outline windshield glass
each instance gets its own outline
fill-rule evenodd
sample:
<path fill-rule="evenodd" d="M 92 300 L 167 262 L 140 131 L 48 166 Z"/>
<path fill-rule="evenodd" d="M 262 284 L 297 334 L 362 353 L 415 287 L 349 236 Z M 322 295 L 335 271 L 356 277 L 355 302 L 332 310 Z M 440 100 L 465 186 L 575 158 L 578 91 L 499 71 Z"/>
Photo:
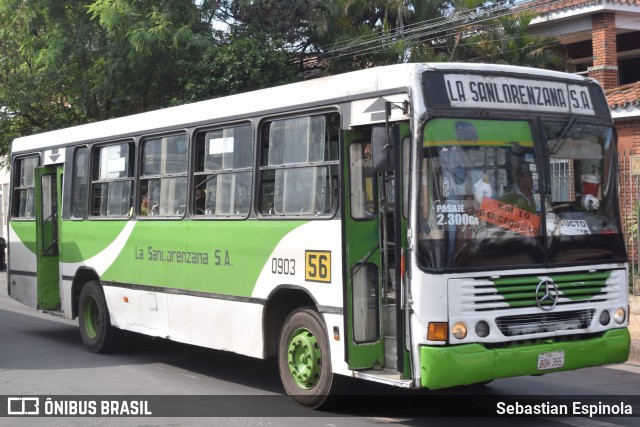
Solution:
<path fill-rule="evenodd" d="M 553 263 L 622 259 L 625 255 L 615 204 L 615 174 L 617 170 L 612 143 L 613 134 L 611 128 L 579 123 L 575 118 L 562 122 L 542 123 L 543 142 L 536 143 L 530 122 L 507 120 L 472 120 L 439 118 L 429 121 L 425 126 L 423 139 L 419 215 L 420 264 L 428 269 L 466 268 L 535 265 Z"/>

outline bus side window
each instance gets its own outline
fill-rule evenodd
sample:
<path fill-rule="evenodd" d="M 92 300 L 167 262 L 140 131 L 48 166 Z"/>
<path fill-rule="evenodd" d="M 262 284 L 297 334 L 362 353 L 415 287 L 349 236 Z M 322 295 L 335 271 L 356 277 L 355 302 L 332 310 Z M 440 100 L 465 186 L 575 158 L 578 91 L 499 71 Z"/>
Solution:
<path fill-rule="evenodd" d="M 37 156 L 17 159 L 14 171 L 14 183 L 13 218 L 35 218 L 35 170 L 39 165 L 39 160 Z"/>
<path fill-rule="evenodd" d="M 292 216 L 310 216 L 331 215 L 337 210 L 338 146 L 339 115 L 334 113 L 324 115 L 306 116 L 271 121 L 265 124 L 262 131 L 262 154 L 260 170 L 261 175 L 259 191 L 260 195 L 258 211 L 263 215 Z"/>
<path fill-rule="evenodd" d="M 72 185 L 71 212 L 72 218 L 78 219 L 82 219 L 86 216 L 87 206 L 88 180 L 89 176 L 88 169 L 89 163 L 88 159 L 89 151 L 88 147 L 80 147 L 75 151 L 72 175 Z"/>
<path fill-rule="evenodd" d="M 371 144 L 367 143 L 353 143 L 350 147 L 350 168 L 351 216 L 355 219 L 360 219 L 373 218 L 375 215 L 374 190 L 374 173 L 371 154 L 372 149 Z"/>
<path fill-rule="evenodd" d="M 188 135 L 180 133 L 147 139 L 143 141 L 142 158 L 142 169 L 140 178 L 141 188 L 141 196 L 145 199 L 140 201 L 139 215 L 144 216 L 180 217 L 184 214 L 187 197 L 188 143 Z"/>
<path fill-rule="evenodd" d="M 251 125 L 243 125 L 220 129 L 216 129 L 199 132 L 196 137 L 196 163 L 194 196 L 191 211 L 195 216 L 244 216 L 248 215 L 251 205 L 253 150 L 253 129 Z"/>
<path fill-rule="evenodd" d="M 91 215 L 95 217 L 116 218 L 130 217 L 133 191 L 133 144 L 129 142 L 119 143 L 101 146 L 95 148 L 92 155 L 93 167 L 91 193 Z"/>

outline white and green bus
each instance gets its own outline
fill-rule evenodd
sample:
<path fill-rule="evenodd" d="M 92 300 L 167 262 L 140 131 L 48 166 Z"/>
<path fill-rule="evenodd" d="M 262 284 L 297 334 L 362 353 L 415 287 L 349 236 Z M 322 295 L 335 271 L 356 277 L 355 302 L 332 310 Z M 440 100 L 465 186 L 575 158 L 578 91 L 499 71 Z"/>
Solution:
<path fill-rule="evenodd" d="M 260 358 L 277 357 L 284 389 L 299 403 L 313 408 L 322 405 L 341 375 L 408 388 L 437 389 L 523 375 L 535 375 L 626 361 L 629 351 L 628 264 L 620 219 L 615 132 L 603 92 L 594 80 L 558 72 L 508 66 L 440 63 L 395 65 L 364 70 L 19 138 L 12 146 L 11 218 L 9 223 L 8 290 L 11 297 L 35 309 L 69 319 L 78 318 L 81 338 L 88 350 L 99 353 L 115 350 L 122 330 Z"/>

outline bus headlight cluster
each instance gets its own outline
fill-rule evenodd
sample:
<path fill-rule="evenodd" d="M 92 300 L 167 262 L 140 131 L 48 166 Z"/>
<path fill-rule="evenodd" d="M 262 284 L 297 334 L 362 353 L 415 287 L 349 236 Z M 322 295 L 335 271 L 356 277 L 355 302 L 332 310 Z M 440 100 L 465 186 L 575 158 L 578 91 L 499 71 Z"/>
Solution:
<path fill-rule="evenodd" d="M 468 329 L 466 323 L 461 321 L 454 324 L 451 329 L 451 333 L 456 339 L 461 340 L 465 339 L 468 334 Z M 489 324 L 485 321 L 478 321 L 475 325 L 475 333 L 478 337 L 483 338 L 487 337 L 490 333 L 490 328 Z"/>
<path fill-rule="evenodd" d="M 622 324 L 625 322 L 626 318 L 626 313 L 624 309 L 622 308 L 618 308 L 615 312 L 613 317 L 615 322 L 618 324 Z"/>
<path fill-rule="evenodd" d="M 609 324 L 610 320 L 610 314 L 608 310 L 603 310 L 600 315 L 599 317 L 599 321 L 601 325 L 605 326 Z"/>

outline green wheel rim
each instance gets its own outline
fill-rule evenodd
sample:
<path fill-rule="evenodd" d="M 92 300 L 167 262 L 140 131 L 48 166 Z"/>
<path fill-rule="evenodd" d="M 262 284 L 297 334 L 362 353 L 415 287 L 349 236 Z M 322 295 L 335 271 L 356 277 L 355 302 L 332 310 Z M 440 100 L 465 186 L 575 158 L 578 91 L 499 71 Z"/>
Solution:
<path fill-rule="evenodd" d="M 300 387 L 306 390 L 310 389 L 316 385 L 320 375 L 322 359 L 319 345 L 316 337 L 307 328 L 302 328 L 295 331 L 291 337 L 288 349 L 288 364 L 290 372 L 293 378 Z"/>
<path fill-rule="evenodd" d="M 99 311 L 97 303 L 94 298 L 87 298 L 84 304 L 83 310 L 84 314 L 84 328 L 89 338 L 94 339 L 97 337 L 100 323 L 99 316 Z"/>

